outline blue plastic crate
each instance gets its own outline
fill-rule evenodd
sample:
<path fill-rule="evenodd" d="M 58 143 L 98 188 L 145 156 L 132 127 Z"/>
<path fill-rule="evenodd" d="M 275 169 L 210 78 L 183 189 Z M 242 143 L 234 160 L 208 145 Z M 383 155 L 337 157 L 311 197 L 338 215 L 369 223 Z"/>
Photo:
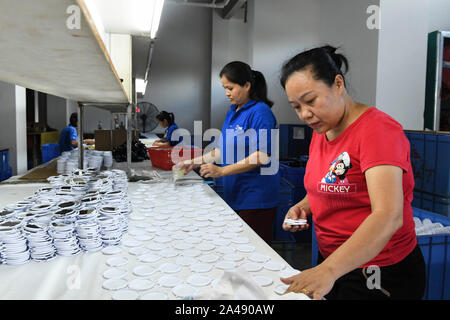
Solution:
<path fill-rule="evenodd" d="M 422 208 L 422 192 L 416 191 L 414 191 L 413 194 L 413 199 L 411 204 L 413 207 Z"/>
<path fill-rule="evenodd" d="M 435 193 L 435 178 L 436 174 L 437 154 L 437 134 L 425 134 L 425 148 L 424 152 L 425 152 L 424 166 L 423 185 L 421 190 L 430 193 Z"/>
<path fill-rule="evenodd" d="M 279 155 L 280 159 L 297 158 L 303 155 L 309 155 L 309 146 L 311 141 L 312 135 L 312 129 L 306 125 L 296 124 L 280 124 L 279 126 L 280 140 L 280 144 Z"/>
<path fill-rule="evenodd" d="M 434 212 L 447 217 L 450 217 L 450 198 L 446 197 L 434 196 L 433 201 L 434 205 L 433 212 Z"/>
<path fill-rule="evenodd" d="M 59 156 L 60 156 L 61 152 L 60 151 L 59 145 L 55 143 L 48 143 L 50 144 L 46 144 L 42 145 L 41 150 L 42 148 L 42 163 L 45 163 Z"/>
<path fill-rule="evenodd" d="M 418 242 L 424 257 L 426 265 L 426 274 L 427 284 L 424 299 L 433 300 L 450 300 L 450 234 L 445 235 L 428 235 L 418 236 Z M 445 226 L 450 226 L 450 219 L 441 215 L 435 214 L 431 212 L 416 208 L 414 208 L 414 215 L 422 220 L 427 218 L 435 223 L 439 222 Z"/>
<path fill-rule="evenodd" d="M 273 240 L 275 241 L 292 242 L 296 242 L 295 238 L 291 232 L 283 230 L 282 225 L 286 215 L 288 211 L 292 206 L 294 204 L 292 200 L 292 191 L 294 187 L 290 182 L 283 178 L 280 178 L 279 203 L 277 208 L 275 220 L 273 226 Z"/>
<path fill-rule="evenodd" d="M 434 193 L 442 197 L 450 197 L 450 135 L 443 134 L 439 134 L 437 137 L 437 148 L 436 165 L 435 188 Z"/>
<path fill-rule="evenodd" d="M 10 169 L 9 158 L 10 158 L 9 153 L 9 149 L 4 149 L 0 151 L 0 172 L 5 172 Z"/>
<path fill-rule="evenodd" d="M 425 153 L 425 140 L 424 133 L 418 133 L 408 132 L 407 136 L 410 142 L 410 156 L 413 172 L 415 183 L 415 189 L 422 190 L 423 186 L 424 165 Z"/>
<path fill-rule="evenodd" d="M 12 168 L 10 168 L 6 170 L 0 172 L 0 181 L 3 181 L 11 177 L 12 175 Z"/>

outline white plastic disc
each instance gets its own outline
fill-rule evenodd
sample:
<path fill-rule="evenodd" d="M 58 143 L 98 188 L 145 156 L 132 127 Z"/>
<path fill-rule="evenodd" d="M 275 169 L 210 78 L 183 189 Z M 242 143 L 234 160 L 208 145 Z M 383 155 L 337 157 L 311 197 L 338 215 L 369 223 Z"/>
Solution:
<path fill-rule="evenodd" d="M 230 240 L 234 243 L 241 244 L 245 244 L 249 243 L 249 239 L 245 237 L 237 237 Z"/>
<path fill-rule="evenodd" d="M 278 285 L 274 288 L 274 292 L 279 295 L 283 295 L 289 287 L 289 285 L 284 284 L 280 284 Z"/>
<path fill-rule="evenodd" d="M 126 280 L 122 279 L 108 279 L 103 282 L 103 288 L 109 290 L 117 290 L 122 289 L 126 287 L 128 283 Z"/>
<path fill-rule="evenodd" d="M 266 276 L 258 275 L 254 275 L 253 278 L 259 285 L 263 287 L 271 285 L 273 283 L 273 279 Z"/>
<path fill-rule="evenodd" d="M 288 278 L 296 275 L 300 273 L 300 271 L 295 269 L 288 268 L 288 269 L 281 270 L 279 273 L 279 276 L 282 278 Z"/>
<path fill-rule="evenodd" d="M 168 300 L 168 296 L 164 293 L 160 292 L 149 292 L 144 295 L 140 297 L 140 300 Z"/>
<path fill-rule="evenodd" d="M 158 281 L 158 284 L 163 287 L 172 288 L 183 282 L 183 280 L 175 276 L 170 275 L 167 275 L 160 277 Z"/>
<path fill-rule="evenodd" d="M 236 263 L 233 261 L 220 261 L 214 266 L 217 268 L 223 270 L 234 270 L 236 267 Z"/>
<path fill-rule="evenodd" d="M 125 257 L 113 257 L 106 260 L 106 264 L 111 267 L 120 267 L 128 264 L 128 259 Z"/>
<path fill-rule="evenodd" d="M 248 258 L 249 260 L 260 263 L 264 263 L 270 260 L 271 258 L 265 255 L 257 253 L 252 253 Z"/>
<path fill-rule="evenodd" d="M 164 264 L 160 265 L 159 270 L 160 272 L 165 273 L 171 274 L 180 272 L 182 268 L 182 267 L 176 264 L 172 263 L 162 263 Z"/>
<path fill-rule="evenodd" d="M 143 291 L 151 289 L 154 285 L 154 282 L 147 279 L 134 279 L 128 283 L 128 287 L 133 290 L 139 291 Z"/>
<path fill-rule="evenodd" d="M 151 263 L 159 261 L 162 258 L 158 255 L 157 255 L 150 253 L 149 253 L 142 255 L 138 256 L 138 260 L 145 263 Z"/>
<path fill-rule="evenodd" d="M 240 261 L 244 259 L 244 256 L 240 255 L 242 254 L 235 253 L 231 253 L 229 254 L 225 254 L 223 257 L 224 260 L 238 262 L 236 261 Z"/>
<path fill-rule="evenodd" d="M 255 272 L 259 271 L 263 269 L 263 265 L 258 263 L 252 262 L 248 262 L 241 265 L 246 271 L 251 272 Z"/>
<path fill-rule="evenodd" d="M 102 249 L 102 253 L 106 255 L 111 255 L 118 254 L 122 252 L 122 249 L 120 247 L 116 246 L 108 246 Z"/>
<path fill-rule="evenodd" d="M 264 264 L 264 268 L 268 270 L 274 271 L 278 271 L 283 270 L 286 266 L 285 264 L 280 262 L 274 261 L 269 261 Z"/>
<path fill-rule="evenodd" d="M 210 243 L 204 242 L 205 243 L 201 243 L 195 247 L 198 248 L 196 249 L 203 251 L 208 251 L 212 250 L 216 248 L 216 246 Z"/>
<path fill-rule="evenodd" d="M 137 276 L 144 277 L 150 276 L 150 275 L 154 274 L 157 270 L 154 268 L 150 266 L 146 265 L 142 265 L 135 267 L 133 270 L 133 274 Z"/>
<path fill-rule="evenodd" d="M 220 257 L 217 255 L 213 253 L 209 254 L 208 254 L 200 256 L 197 259 L 202 262 L 207 263 L 213 263 L 217 261 Z"/>
<path fill-rule="evenodd" d="M 211 271 L 212 267 L 212 265 L 204 263 L 197 263 L 190 266 L 190 269 L 192 272 L 203 273 Z"/>
<path fill-rule="evenodd" d="M 172 289 L 173 294 L 179 298 L 183 299 L 196 296 L 198 291 L 196 288 L 189 285 L 182 284 L 177 286 Z"/>
<path fill-rule="evenodd" d="M 103 274 L 103 277 L 106 279 L 116 279 L 125 277 L 127 274 L 127 270 L 122 268 L 109 268 L 111 269 L 107 269 Z"/>
<path fill-rule="evenodd" d="M 213 279 L 210 277 L 206 275 L 198 274 L 193 274 L 187 278 L 187 283 L 189 283 L 191 285 L 198 287 L 202 287 L 207 286 L 211 283 Z"/>
<path fill-rule="evenodd" d="M 255 251 L 255 246 L 251 245 L 241 244 L 243 245 L 238 245 L 236 248 L 238 251 L 246 253 L 250 253 Z"/>

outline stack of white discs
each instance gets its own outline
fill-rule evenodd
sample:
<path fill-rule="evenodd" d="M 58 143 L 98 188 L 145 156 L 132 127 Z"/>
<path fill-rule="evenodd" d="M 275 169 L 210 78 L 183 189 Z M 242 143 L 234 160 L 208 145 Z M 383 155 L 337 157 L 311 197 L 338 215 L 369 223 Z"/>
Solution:
<path fill-rule="evenodd" d="M 45 261 L 51 259 L 56 256 L 56 249 L 53 244 L 53 239 L 48 233 L 48 226 L 43 224 L 35 223 L 31 223 L 26 225 L 23 229 L 27 239 L 30 252 L 31 258 L 36 261 Z"/>
<path fill-rule="evenodd" d="M 68 256 L 74 255 L 82 251 L 98 251 L 104 246 L 119 245 L 123 234 L 128 228 L 129 217 L 132 211 L 132 205 L 127 196 L 128 184 L 126 173 L 120 170 L 106 171 L 99 173 L 97 168 L 80 170 L 76 169 L 67 174 L 47 178 L 52 187 L 39 188 L 34 195 L 26 198 L 22 201 L 6 206 L 0 213 L 0 259 L 0 263 L 19 264 L 24 263 L 30 259 L 41 261 L 49 260 L 57 255 Z M 76 157 L 76 152 L 63 155 L 69 159 Z M 95 153 L 91 152 L 90 157 L 96 157 Z"/>
<path fill-rule="evenodd" d="M 119 208 L 111 206 L 99 206 L 99 214 L 98 222 L 100 226 L 101 236 L 104 245 L 108 246 L 111 245 L 117 245 L 121 242 L 123 233 L 123 229 L 122 224 L 123 219 Z"/>
<path fill-rule="evenodd" d="M 85 209 L 79 210 L 78 219 L 76 222 L 76 231 L 80 246 L 84 251 L 96 251 L 100 250 L 103 246 L 102 240 L 100 236 L 100 228 L 98 224 L 96 219 L 98 215 L 96 209 L 90 208 L 92 209 Z"/>
<path fill-rule="evenodd" d="M 107 169 L 111 168 L 113 164 L 113 160 L 112 151 L 104 151 L 103 156 L 103 164 Z"/>
<path fill-rule="evenodd" d="M 90 168 L 101 169 L 103 162 L 103 157 L 101 156 L 93 156 L 89 158 L 88 163 L 88 167 Z"/>
<path fill-rule="evenodd" d="M 30 253 L 28 248 L 26 239 L 22 233 L 20 226 L 20 221 L 16 220 L 11 220 L 11 221 L 0 223 L 0 263 L 11 265 L 20 265 L 26 263 L 30 258 Z"/>
<path fill-rule="evenodd" d="M 54 221 L 50 225 L 50 234 L 53 238 L 53 243 L 56 249 L 58 255 L 66 256 L 70 256 L 78 254 L 80 252 L 80 248 L 78 242 L 75 231 L 75 226 L 72 222 Z"/>

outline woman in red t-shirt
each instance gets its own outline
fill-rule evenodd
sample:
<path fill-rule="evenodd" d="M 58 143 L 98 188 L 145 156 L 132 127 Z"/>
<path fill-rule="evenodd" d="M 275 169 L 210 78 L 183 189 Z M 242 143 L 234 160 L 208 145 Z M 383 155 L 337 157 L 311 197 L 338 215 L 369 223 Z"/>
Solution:
<path fill-rule="evenodd" d="M 409 152 L 409 143 L 400 124 L 386 114 L 373 107 L 355 101 L 347 94 L 342 66 L 348 71 L 348 60 L 329 45 L 300 53 L 285 64 L 282 70 L 281 83 L 292 106 L 301 120 L 313 128 L 314 132 L 310 147 L 310 153 L 304 180 L 307 196 L 288 211 L 286 218 L 305 219 L 312 214 L 319 250 L 318 265 L 295 276 L 281 280 L 290 286 L 287 292 L 301 292 L 318 299 L 421 299 L 425 289 L 425 263 L 416 238 L 411 204 L 414 184 Z M 306 229 L 310 225 L 294 226 L 284 223 L 282 228 L 294 232 Z"/>

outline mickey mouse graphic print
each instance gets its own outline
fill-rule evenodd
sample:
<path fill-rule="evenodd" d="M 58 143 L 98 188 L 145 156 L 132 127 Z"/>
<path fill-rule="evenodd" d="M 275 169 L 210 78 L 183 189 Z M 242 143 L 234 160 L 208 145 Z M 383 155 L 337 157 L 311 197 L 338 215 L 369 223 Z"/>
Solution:
<path fill-rule="evenodd" d="M 328 191 L 333 193 L 337 192 L 352 193 L 356 192 L 356 185 L 350 183 L 347 177 L 347 173 L 352 167 L 351 161 L 348 152 L 342 152 L 331 164 L 326 175 L 325 176 L 318 185 L 318 191 L 327 193 Z"/>
<path fill-rule="evenodd" d="M 394 235 L 383 250 L 371 261 L 362 267 L 373 265 L 383 266 L 395 264 L 407 256 L 416 245 L 417 239 L 415 234 L 411 203 L 414 185 L 413 175 L 409 159 L 410 155 L 410 147 L 401 125 L 388 115 L 373 107 L 367 110 L 342 133 L 334 140 L 328 141 L 325 134 L 318 134 L 314 132 L 310 147 L 310 153 L 305 175 L 304 182 L 310 204 L 315 231 L 320 253 L 326 258 L 348 239 L 371 212 L 371 204 L 364 173 L 369 168 L 380 165 L 391 165 L 399 167 L 403 170 L 404 216 L 403 225 Z"/>

